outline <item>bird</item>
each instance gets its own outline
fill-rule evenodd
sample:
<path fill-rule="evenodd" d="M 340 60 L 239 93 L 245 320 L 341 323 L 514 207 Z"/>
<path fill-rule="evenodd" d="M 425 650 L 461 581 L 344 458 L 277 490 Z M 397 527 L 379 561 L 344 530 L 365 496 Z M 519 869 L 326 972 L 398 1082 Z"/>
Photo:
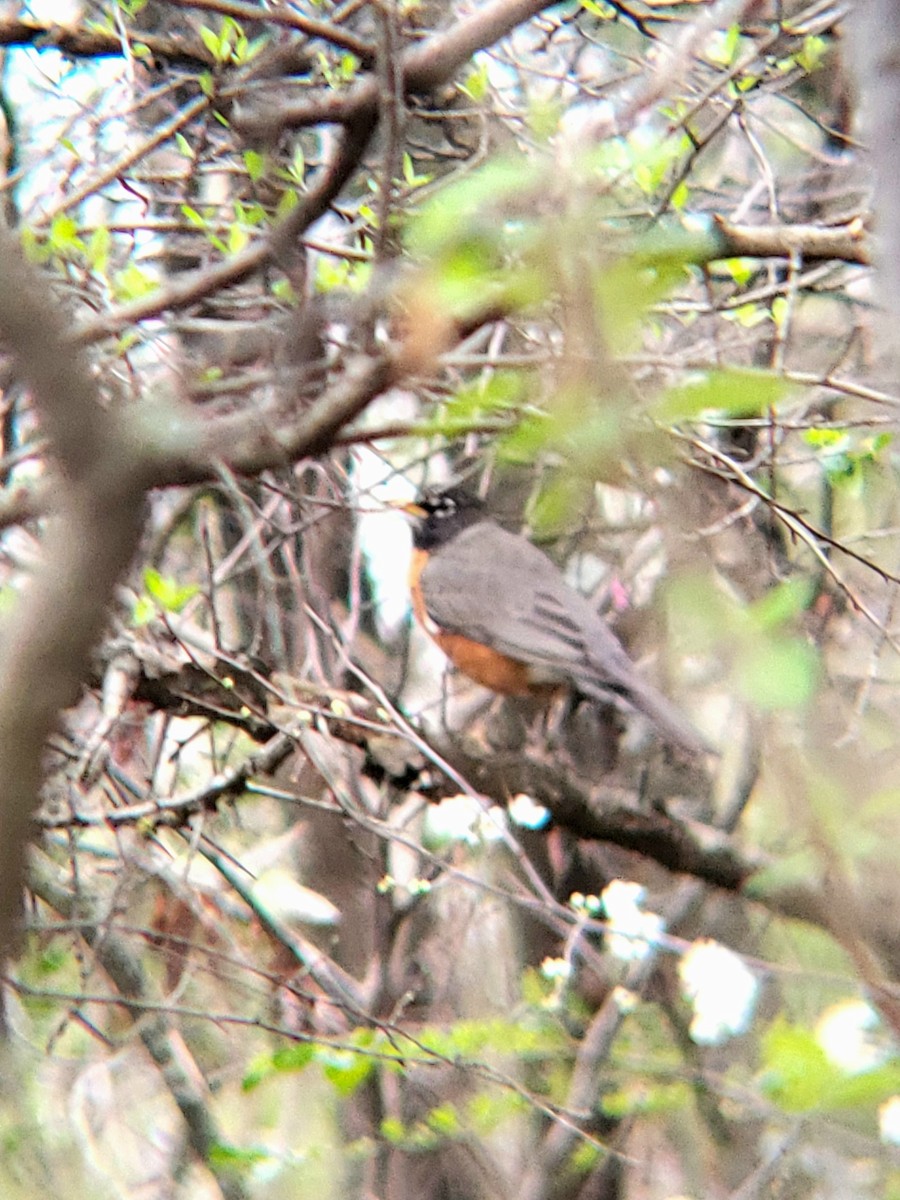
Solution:
<path fill-rule="evenodd" d="M 413 549 L 409 580 L 414 617 L 459 671 L 499 695 L 549 695 L 564 688 L 597 702 L 636 710 L 648 718 L 665 741 L 695 756 L 712 748 L 680 711 L 655 687 L 641 676 L 622 645 L 589 601 L 570 586 L 555 563 L 526 537 L 508 531 L 490 517 L 483 501 L 467 488 L 456 486 L 437 491 L 423 491 L 416 500 L 399 506 L 412 518 Z"/>

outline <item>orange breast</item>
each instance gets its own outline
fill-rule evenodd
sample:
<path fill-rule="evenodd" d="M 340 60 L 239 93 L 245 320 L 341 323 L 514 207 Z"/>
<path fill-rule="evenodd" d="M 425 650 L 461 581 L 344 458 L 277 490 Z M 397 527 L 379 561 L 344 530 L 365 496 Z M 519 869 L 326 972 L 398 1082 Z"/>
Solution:
<path fill-rule="evenodd" d="M 444 632 L 437 628 L 427 611 L 422 592 L 420 578 L 428 557 L 424 551 L 413 552 L 410 573 L 410 585 L 414 614 L 421 625 L 457 668 L 474 681 L 495 692 L 510 695 L 529 695 L 532 691 L 529 668 L 526 664 L 506 656 L 459 633 Z"/>

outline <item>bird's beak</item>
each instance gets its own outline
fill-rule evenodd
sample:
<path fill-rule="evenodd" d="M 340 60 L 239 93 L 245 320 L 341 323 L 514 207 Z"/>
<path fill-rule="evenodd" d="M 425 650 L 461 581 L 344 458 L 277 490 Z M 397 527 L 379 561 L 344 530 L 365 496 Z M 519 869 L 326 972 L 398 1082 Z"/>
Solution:
<path fill-rule="evenodd" d="M 389 501 L 388 506 L 393 509 L 400 511 L 411 517 L 419 519 L 424 518 L 428 513 L 421 505 L 414 501 L 397 501 Z"/>

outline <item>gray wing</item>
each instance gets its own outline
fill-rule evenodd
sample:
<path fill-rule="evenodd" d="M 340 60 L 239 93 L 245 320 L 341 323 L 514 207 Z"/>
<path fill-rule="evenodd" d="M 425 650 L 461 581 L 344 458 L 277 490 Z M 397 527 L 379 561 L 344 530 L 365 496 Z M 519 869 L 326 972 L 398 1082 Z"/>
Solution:
<path fill-rule="evenodd" d="M 429 561 L 420 578 L 427 612 L 440 627 L 479 640 L 534 668 L 541 679 L 548 682 L 567 681 L 584 686 L 599 673 L 608 687 L 624 686 L 635 671 L 623 648 L 585 599 L 569 587 L 556 565 L 539 549 L 491 522 L 481 522 L 461 533 Z M 460 587 L 460 579 L 466 580 L 465 590 Z M 489 558 L 484 555 L 484 546 L 489 547 Z"/>
<path fill-rule="evenodd" d="M 639 675 L 620 643 L 588 601 L 569 586 L 555 564 L 538 548 L 487 520 L 462 532 L 429 561 L 420 578 L 427 613 L 443 629 L 478 640 L 533 668 L 535 682 L 568 683 L 587 696 L 602 701 L 620 700 L 646 714 L 670 740 L 695 753 L 709 748 L 678 709 Z"/>

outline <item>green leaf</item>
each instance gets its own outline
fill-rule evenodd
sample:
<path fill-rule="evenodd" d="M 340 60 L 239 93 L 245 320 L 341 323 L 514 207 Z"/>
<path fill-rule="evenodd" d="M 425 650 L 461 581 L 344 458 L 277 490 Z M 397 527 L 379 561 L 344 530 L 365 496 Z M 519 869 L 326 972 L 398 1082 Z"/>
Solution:
<path fill-rule="evenodd" d="M 722 314 L 724 318 L 746 329 L 753 329 L 771 319 L 771 313 L 767 307 L 759 303 L 749 302 L 727 310 Z"/>
<path fill-rule="evenodd" d="M 269 34 L 263 34 L 253 39 L 242 53 L 241 63 L 246 63 L 253 60 L 271 40 Z"/>
<path fill-rule="evenodd" d="M 586 500 L 593 492 L 593 479 L 568 471 L 560 471 L 542 488 L 528 511 L 528 520 L 538 539 L 555 536 L 565 529 L 570 528 L 573 515 L 583 511 Z"/>
<path fill-rule="evenodd" d="M 795 850 L 779 848 L 779 854 L 764 868 L 754 873 L 744 886 L 744 892 L 748 897 L 764 900 L 767 896 L 797 887 L 808 888 L 811 881 L 816 880 L 820 872 L 820 865 L 813 850 L 808 845 Z"/>
<path fill-rule="evenodd" d="M 718 66 L 727 67 L 732 66 L 736 58 L 740 40 L 740 27 L 734 24 L 727 31 L 717 30 L 710 36 L 706 49 L 705 56 L 707 60 Z"/>
<path fill-rule="evenodd" d="M 235 199 L 234 206 L 235 219 L 248 226 L 255 227 L 264 225 L 268 220 L 268 215 L 264 207 L 257 203 L 243 204 Z"/>
<path fill-rule="evenodd" d="M 265 155 L 255 150 L 248 149 L 243 152 L 243 161 L 249 177 L 252 182 L 257 182 L 264 176 L 266 169 L 266 159 Z"/>
<path fill-rule="evenodd" d="M 87 246 L 87 257 L 88 263 L 92 270 L 101 276 L 105 275 L 108 267 L 111 236 L 109 229 L 104 226 L 100 226 L 92 233 Z"/>
<path fill-rule="evenodd" d="M 218 61 L 221 51 L 221 40 L 220 35 L 210 28 L 206 26 L 201 26 L 199 31 L 201 40 L 206 48 L 213 57 Z"/>
<path fill-rule="evenodd" d="M 764 1071 L 761 1082 L 764 1092 L 786 1112 L 802 1112 L 817 1108 L 839 1075 L 837 1069 L 830 1064 L 824 1050 L 810 1030 L 791 1025 L 779 1017 L 765 1033 L 762 1044 Z"/>
<path fill-rule="evenodd" d="M 653 233 L 642 236 L 637 243 L 623 246 L 623 251 L 617 259 L 594 273 L 595 293 L 603 314 L 603 327 L 609 342 L 620 350 L 641 337 L 641 324 L 650 308 L 668 295 L 686 276 L 688 265 L 709 256 L 711 241 L 706 234 L 687 233 L 671 221 L 659 226 Z"/>
<path fill-rule="evenodd" d="M 757 271 L 758 265 L 756 260 L 744 257 L 734 257 L 730 258 L 717 260 L 717 265 L 727 271 L 739 287 L 746 287 Z"/>
<path fill-rule="evenodd" d="M 168 590 L 171 586 L 157 570 L 147 567 L 144 572 L 144 585 L 149 596 L 164 607 Z"/>
<path fill-rule="evenodd" d="M 685 384 L 673 387 L 650 409 L 657 419 L 667 422 L 695 419 L 705 412 L 716 412 L 745 417 L 763 414 L 788 394 L 789 386 L 783 378 L 775 373 L 750 369 L 733 368 L 707 371 Z"/>
<path fill-rule="evenodd" d="M 425 1120 L 430 1129 L 444 1138 L 448 1138 L 458 1135 L 461 1129 L 459 1114 L 454 1106 L 450 1103 L 445 1103 L 431 1109 L 427 1114 Z"/>
<path fill-rule="evenodd" d="M 336 1050 L 326 1047 L 320 1047 L 316 1057 L 326 1078 L 341 1096 L 350 1096 L 371 1076 L 375 1066 L 375 1060 L 368 1056 L 348 1050 Z"/>
<path fill-rule="evenodd" d="M 350 275 L 350 265 L 345 259 L 336 259 L 324 255 L 317 258 L 314 282 L 316 291 L 326 293 L 346 286 Z"/>
<path fill-rule="evenodd" d="M 827 448 L 831 449 L 839 446 L 843 447 L 847 441 L 847 433 L 846 429 L 826 428 L 819 428 L 813 427 L 803 431 L 802 437 L 807 444 L 816 448 Z"/>
<path fill-rule="evenodd" d="M 299 204 L 299 196 L 298 192 L 289 188 L 283 191 L 276 206 L 276 218 L 281 219 L 294 209 Z"/>
<path fill-rule="evenodd" d="M 289 181 L 294 182 L 298 187 L 302 187 L 305 181 L 306 165 L 304 153 L 301 145 L 298 143 L 294 150 L 287 172 Z"/>
<path fill-rule="evenodd" d="M 829 1109 L 864 1108 L 874 1108 L 900 1091 L 900 1061 L 896 1060 L 870 1070 L 848 1075 L 837 1081 L 822 1106 Z"/>
<path fill-rule="evenodd" d="M 673 209 L 680 212 L 686 207 L 690 195 L 688 187 L 684 180 L 678 183 L 673 191 L 670 199 L 670 203 Z"/>
<path fill-rule="evenodd" d="M 409 225 L 406 238 L 408 245 L 417 257 L 437 256 L 470 241 L 477 235 L 480 240 L 487 237 L 493 246 L 502 230 L 498 223 L 496 210 L 512 197 L 517 197 L 536 180 L 538 167 L 523 158 L 507 157 L 495 159 L 480 169 L 442 189 L 417 212 Z"/>
<path fill-rule="evenodd" d="M 462 388 L 444 407 L 440 414 L 428 423 L 427 431 L 450 438 L 463 434 L 483 423 L 487 419 L 519 407 L 525 396 L 525 380 L 521 372 L 509 370 L 497 370 L 486 381 L 478 380 Z"/>
<path fill-rule="evenodd" d="M 235 223 L 230 226 L 228 236 L 227 249 L 227 253 L 231 255 L 239 253 L 249 242 L 249 235 L 246 229 L 239 224 Z"/>
<path fill-rule="evenodd" d="M 892 444 L 893 436 L 890 432 L 862 437 L 846 429 L 820 429 L 814 428 L 804 431 L 804 440 L 818 452 L 819 462 L 827 478 L 834 486 L 855 487 L 861 486 L 870 467 L 878 461 L 880 455 Z"/>
<path fill-rule="evenodd" d="M 691 1092 L 688 1084 L 680 1082 L 649 1086 L 645 1080 L 640 1079 L 617 1090 L 604 1093 L 601 1102 L 602 1111 L 607 1115 L 618 1119 L 641 1114 L 654 1114 L 670 1112 L 681 1112 L 690 1104 Z"/>
<path fill-rule="evenodd" d="M 241 1148 L 227 1143 L 216 1143 L 209 1152 L 209 1160 L 212 1165 L 234 1169 L 248 1170 L 263 1162 L 267 1162 L 273 1157 L 270 1152 L 258 1149 Z"/>
<path fill-rule="evenodd" d="M 283 1073 L 292 1073 L 304 1070 L 315 1058 L 317 1051 L 315 1044 L 311 1042 L 299 1042 L 278 1050 L 274 1054 L 260 1056 L 251 1064 L 242 1081 L 242 1089 L 248 1092 L 273 1075 Z"/>
<path fill-rule="evenodd" d="M 814 579 L 795 578 L 772 588 L 759 600 L 752 605 L 750 611 L 753 622 L 759 630 L 772 630 L 791 620 L 809 607 L 816 594 L 816 583 Z"/>
<path fill-rule="evenodd" d="M 503 436 L 498 449 L 506 461 L 531 462 L 541 453 L 552 452 L 563 456 L 578 490 L 584 477 L 603 475 L 611 458 L 620 459 L 622 444 L 622 422 L 617 406 L 611 403 L 597 405 L 591 393 L 578 387 L 558 392 L 551 411 L 531 410 L 509 433 Z"/>
<path fill-rule="evenodd" d="M 72 217 L 66 214 L 59 214 L 52 220 L 48 236 L 48 242 L 54 252 L 62 254 L 70 254 L 74 251 L 84 251 L 84 241 L 77 235 L 78 224 Z"/>
<path fill-rule="evenodd" d="M 188 204 L 182 204 L 180 210 L 190 223 L 205 231 L 207 227 L 207 221 L 198 211 Z"/>
<path fill-rule="evenodd" d="M 273 281 L 271 285 L 271 294 L 281 303 L 290 307 L 294 307 L 299 303 L 297 294 L 290 281 L 286 278 L 282 277 Z"/>
<path fill-rule="evenodd" d="M 512 432 L 503 438 L 500 447 L 502 457 L 509 462 L 527 463 L 533 461 L 555 439 L 558 426 L 548 414 L 541 412 L 533 412 L 520 421 Z"/>
<path fill-rule="evenodd" d="M 197 584 L 180 585 L 173 578 L 162 576 L 155 568 L 147 567 L 144 572 L 143 581 L 148 595 L 163 610 L 177 613 L 183 610 L 189 601 L 200 592 L 200 588 Z"/>
<path fill-rule="evenodd" d="M 783 638 L 769 637 L 752 646 L 747 646 L 736 664 L 736 676 L 740 692 L 757 707 L 765 711 L 799 707 L 808 702 L 814 693 L 819 677 L 818 657 L 813 647 L 798 638 Z"/>
<path fill-rule="evenodd" d="M 429 174 L 419 174 L 416 172 L 413 160 L 410 154 L 405 152 L 402 161 L 402 168 L 403 178 L 408 187 L 413 188 L 421 187 L 430 182 L 433 176 Z"/>
<path fill-rule="evenodd" d="M 652 195 L 658 181 L 646 163 L 637 163 L 634 168 L 633 173 L 633 178 L 645 195 Z"/>
<path fill-rule="evenodd" d="M 869 1070 L 849 1073 L 830 1061 L 813 1032 L 778 1018 L 762 1038 L 764 1071 L 761 1082 L 763 1090 L 786 1112 L 829 1111 L 849 1108 L 874 1107 L 900 1090 L 900 1060 L 895 1059 Z"/>
<path fill-rule="evenodd" d="M 528 1106 L 526 1099 L 513 1093 L 506 1093 L 491 1089 L 486 1089 L 470 1097 L 465 1104 L 466 1124 L 479 1136 L 484 1137 L 494 1132 L 503 1121 L 527 1112 Z"/>
<path fill-rule="evenodd" d="M 36 970 L 39 977 L 48 977 L 70 967 L 71 961 L 64 945 L 58 943 L 50 942 L 44 947 L 35 963 Z"/>
<path fill-rule="evenodd" d="M 593 1171 L 604 1155 L 599 1146 L 591 1142 L 584 1141 L 577 1144 L 569 1159 L 570 1168 L 583 1177 Z"/>
<path fill-rule="evenodd" d="M 470 72 L 460 86 L 461 90 L 476 103 L 483 101 L 487 93 L 489 82 L 487 62 L 483 61 Z"/>
<path fill-rule="evenodd" d="M 116 297 L 120 300 L 127 300 L 136 299 L 149 294 L 157 289 L 159 283 L 134 263 L 131 263 L 116 275 L 114 281 L 114 290 Z"/>
<path fill-rule="evenodd" d="M 643 270 L 632 256 L 626 254 L 594 275 L 594 290 L 599 308 L 603 315 L 604 328 L 609 342 L 621 352 L 625 352 L 638 341 L 641 335 L 641 323 L 651 306 L 666 297 L 672 286 L 667 272 L 657 272 L 652 266 Z"/>
<path fill-rule="evenodd" d="M 381 1120 L 379 1128 L 382 1136 L 389 1144 L 396 1145 L 402 1144 L 405 1140 L 407 1135 L 405 1127 L 402 1122 L 398 1118 L 390 1117 L 386 1117 Z"/>
<path fill-rule="evenodd" d="M 801 51 L 794 55 L 794 59 L 799 66 L 810 74 L 821 67 L 824 59 L 829 49 L 829 43 L 825 38 L 814 35 L 809 35 L 805 38 Z"/>
<path fill-rule="evenodd" d="M 481 1020 L 461 1020 L 448 1027 L 427 1027 L 419 1038 L 422 1045 L 443 1057 L 472 1059 L 491 1051 L 514 1055 L 522 1059 L 551 1057 L 560 1053 L 563 1048 L 562 1033 L 555 1027 L 536 1027 L 530 1024 L 497 1018 Z"/>
<path fill-rule="evenodd" d="M 184 158 L 191 160 L 195 158 L 195 153 L 188 140 L 182 133 L 176 131 L 175 139 L 179 152 Z"/>
<path fill-rule="evenodd" d="M 148 595 L 143 595 L 136 598 L 132 606 L 131 623 L 134 628 L 141 628 L 149 624 L 156 616 L 158 611 L 155 605 Z"/>
<path fill-rule="evenodd" d="M 610 5 L 603 3 L 598 3 L 597 0 L 581 0 L 581 8 L 602 20 L 611 20 L 617 15 L 616 10 Z"/>
<path fill-rule="evenodd" d="M 23 251 L 28 261 L 35 263 L 42 263 L 47 261 L 50 256 L 50 251 L 45 242 L 41 240 L 33 229 L 27 226 L 22 226 L 20 230 L 20 240 Z"/>
<path fill-rule="evenodd" d="M 537 142 L 546 143 L 558 132 L 563 111 L 559 103 L 554 98 L 547 96 L 532 96 L 529 100 L 526 116 L 527 128 Z"/>

